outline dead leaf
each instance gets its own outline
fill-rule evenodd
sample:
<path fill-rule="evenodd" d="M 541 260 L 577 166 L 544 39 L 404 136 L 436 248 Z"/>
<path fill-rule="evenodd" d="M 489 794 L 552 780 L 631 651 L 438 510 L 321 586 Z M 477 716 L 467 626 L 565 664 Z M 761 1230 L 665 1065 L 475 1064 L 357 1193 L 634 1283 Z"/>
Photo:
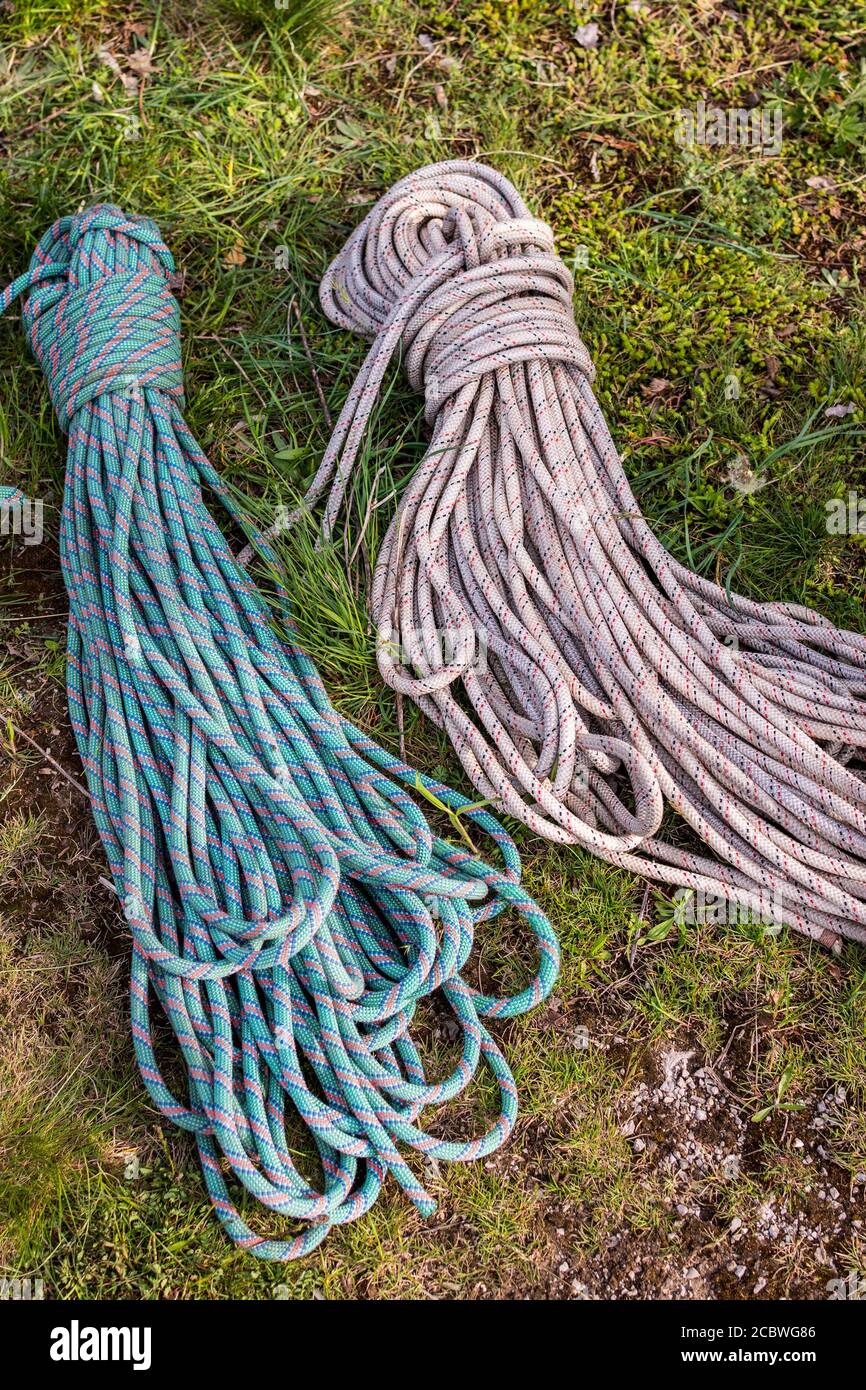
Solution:
<path fill-rule="evenodd" d="M 146 78 L 159 70 L 154 65 L 151 51 L 145 48 L 134 51 L 125 58 L 126 66 L 139 77 Z"/>
<path fill-rule="evenodd" d="M 448 97 L 442 84 L 437 83 L 434 87 L 434 93 L 437 103 L 442 111 L 448 110 Z"/>
<path fill-rule="evenodd" d="M 636 142 L 598 132 L 582 131 L 577 133 L 578 138 L 606 145 L 616 149 L 625 150 L 633 150 L 638 148 Z"/>
<path fill-rule="evenodd" d="M 138 78 L 130 72 L 124 71 L 116 55 L 106 46 L 101 46 L 97 51 L 97 56 L 100 62 L 107 66 L 114 75 L 119 78 L 124 90 L 131 94 L 137 94 L 139 85 Z"/>
<path fill-rule="evenodd" d="M 242 248 L 242 244 L 239 240 L 225 256 L 223 260 L 223 267 L 228 268 L 245 264 L 247 258 Z"/>
<path fill-rule="evenodd" d="M 737 491 L 747 496 L 754 494 L 767 486 L 769 480 L 765 477 L 760 476 L 752 469 L 746 456 L 741 454 L 735 457 L 728 466 L 727 481 Z"/>
<path fill-rule="evenodd" d="M 831 176 L 821 175 L 810 176 L 806 181 L 806 185 L 812 189 L 821 190 L 835 190 L 837 186 L 835 179 Z"/>
<path fill-rule="evenodd" d="M 115 75 L 120 76 L 122 71 L 120 63 L 110 48 L 103 45 L 98 48 L 97 52 L 97 56 L 102 64 L 108 67 Z"/>
<path fill-rule="evenodd" d="M 641 387 L 641 394 L 647 399 L 652 399 L 662 395 L 671 389 L 671 382 L 663 378 L 653 378 L 649 383 Z"/>

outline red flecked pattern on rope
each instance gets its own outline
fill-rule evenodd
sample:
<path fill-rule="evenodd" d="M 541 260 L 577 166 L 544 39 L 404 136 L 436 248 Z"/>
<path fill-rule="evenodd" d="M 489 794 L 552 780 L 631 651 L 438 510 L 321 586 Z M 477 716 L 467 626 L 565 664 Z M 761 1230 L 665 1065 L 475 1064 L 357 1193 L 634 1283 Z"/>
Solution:
<path fill-rule="evenodd" d="M 573 320 L 571 275 L 554 251 L 552 232 L 535 219 L 507 179 L 481 164 L 453 161 L 424 168 L 397 183 L 372 209 L 325 274 L 319 295 L 333 322 L 373 340 L 306 499 L 307 506 L 327 494 L 323 529 L 331 533 L 388 364 L 399 347 L 411 383 L 424 392 L 431 445 L 407 487 L 379 554 L 371 594 L 382 676 L 447 732 L 472 782 L 482 795 L 551 841 L 584 845 L 608 862 L 655 880 L 737 904 L 759 922 L 784 922 L 830 945 L 843 936 L 866 941 L 866 789 L 860 764 L 866 740 L 866 641 L 799 605 L 754 603 L 688 571 L 665 550 L 641 515 L 592 389 L 592 365 Z M 680 828 L 673 843 L 659 832 L 666 803 L 675 809 L 708 852 L 689 848 Z M 478 634 L 489 657 L 486 668 L 477 664 Z"/>

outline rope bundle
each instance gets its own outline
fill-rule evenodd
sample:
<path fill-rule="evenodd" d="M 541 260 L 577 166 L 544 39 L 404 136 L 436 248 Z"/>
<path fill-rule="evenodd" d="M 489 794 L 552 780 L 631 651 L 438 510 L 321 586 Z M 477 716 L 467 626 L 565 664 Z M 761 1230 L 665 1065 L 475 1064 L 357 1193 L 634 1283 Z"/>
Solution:
<path fill-rule="evenodd" d="M 433 834 L 406 790 L 416 775 L 334 711 L 305 653 L 275 636 L 267 608 L 203 503 L 202 485 L 233 505 L 183 420 L 178 307 L 168 287 L 173 261 L 154 224 L 105 205 L 59 220 L 40 241 L 28 271 L 0 295 L 0 313 L 23 293 L 25 332 L 47 378 L 58 417 L 69 435 L 60 555 L 70 602 L 68 666 L 69 708 L 98 827 L 133 938 L 130 1009 L 135 1050 L 145 1085 L 162 1113 L 195 1136 L 210 1197 L 230 1237 L 262 1259 L 290 1260 L 316 1247 L 331 1227 L 368 1211 L 390 1171 L 424 1214 L 435 1205 L 398 1150 L 401 1143 L 435 1159 L 468 1160 L 487 1155 L 505 1140 L 517 1115 L 514 1079 L 481 1018 L 514 1016 L 545 998 L 557 976 L 558 946 L 547 921 L 520 887 L 520 862 L 512 841 L 484 809 L 465 811 L 498 847 L 504 867 L 497 870 Z M 528 987 L 509 1000 L 479 993 L 461 979 L 478 925 L 513 907 L 536 937 L 541 965 Z M 482 1059 L 499 1084 L 501 1114 L 481 1138 L 438 1140 L 418 1123 L 424 1106 L 446 1102 L 464 1090 Z M 438 991 L 462 1030 L 462 1055 L 446 1079 L 430 1081 L 409 1030 L 418 1002 Z M 251 1230 L 229 1196 L 228 1171 L 268 1209 L 305 1223 L 291 1239 L 263 1239 Z M 188 1103 L 174 1098 L 155 1055 L 151 1011 L 154 996 L 173 1030 L 188 1071 Z M 298 1170 L 293 1157 L 300 1125 L 310 1130 L 321 1163 L 322 1183 Z M 423 784 L 454 810 L 467 808 L 465 799 L 426 778 Z"/>
<path fill-rule="evenodd" d="M 795 604 L 756 604 L 688 571 L 665 551 L 640 513 L 591 387 L 592 367 L 573 320 L 571 275 L 555 253 L 551 231 L 536 221 L 506 178 L 481 165 L 456 161 L 430 166 L 398 182 L 372 209 L 328 270 L 319 289 L 323 309 L 334 323 L 374 340 L 307 497 L 312 503 L 330 487 L 323 524 L 331 532 L 388 362 L 399 347 L 411 384 L 423 391 L 433 439 L 407 487 L 379 554 L 371 595 L 381 674 L 447 732 L 474 786 L 510 814 L 553 841 L 580 844 L 625 869 L 741 906 L 758 921 L 785 922 L 831 945 L 842 935 L 866 941 L 866 781 L 846 764 L 866 746 L 866 640 Z M 713 855 L 686 851 L 658 834 L 665 802 L 677 811 Z"/>

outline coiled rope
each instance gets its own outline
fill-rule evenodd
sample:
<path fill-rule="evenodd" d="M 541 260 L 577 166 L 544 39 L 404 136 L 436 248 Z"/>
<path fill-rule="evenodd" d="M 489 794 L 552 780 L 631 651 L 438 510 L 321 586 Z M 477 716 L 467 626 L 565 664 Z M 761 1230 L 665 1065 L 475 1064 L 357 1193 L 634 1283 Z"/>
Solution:
<path fill-rule="evenodd" d="M 433 1159 L 468 1161 L 496 1150 L 514 1125 L 517 1093 L 507 1064 L 481 1018 L 516 1016 L 546 997 L 558 972 L 557 944 L 548 922 L 520 886 L 520 862 L 512 841 L 488 813 L 428 778 L 422 784 L 492 837 L 504 865 L 497 870 L 435 835 L 405 789 L 417 776 L 334 710 L 308 657 L 276 635 L 263 598 L 237 562 L 201 498 L 204 485 L 243 521 L 183 420 L 178 306 L 168 286 L 174 263 L 153 223 L 103 204 L 57 222 L 40 241 L 27 272 L 0 294 L 0 313 L 24 293 L 24 327 L 69 440 L 60 554 L 69 599 L 68 699 L 95 818 L 132 935 L 131 1007 L 134 1047 L 145 1085 L 161 1113 L 195 1135 L 212 1204 L 232 1239 L 262 1259 L 290 1260 L 315 1248 L 333 1225 L 354 1220 L 371 1207 L 389 1171 L 425 1215 L 435 1205 L 397 1148 L 403 1144 Z M 509 999 L 478 992 L 461 978 L 478 927 L 508 907 L 517 910 L 536 939 L 541 965 L 528 987 Z M 439 1140 L 419 1125 L 423 1106 L 446 1103 L 464 1090 L 483 1058 L 499 1085 L 500 1115 L 481 1138 Z M 409 1030 L 419 1001 L 438 991 L 462 1030 L 462 1054 L 447 1079 L 430 1081 Z M 150 995 L 155 996 L 174 1032 L 188 1072 L 189 1101 L 178 1101 L 164 1079 L 154 1049 Z M 263 1239 L 250 1228 L 229 1193 L 228 1171 L 267 1208 L 305 1224 L 289 1239 Z M 294 1162 L 299 1123 L 309 1129 L 321 1164 L 322 1182 L 301 1172 Z M 278 563 L 266 541 L 255 537 L 266 560 Z"/>
<path fill-rule="evenodd" d="M 322 527 L 331 533 L 387 366 L 398 347 L 410 381 L 425 397 L 431 445 L 407 487 L 379 554 L 370 596 L 382 676 L 446 730 L 474 786 L 497 805 L 552 841 L 579 844 L 626 870 L 741 906 L 758 921 L 786 923 L 831 945 L 842 935 L 866 941 L 866 782 L 847 763 L 866 746 L 866 638 L 837 628 L 804 606 L 754 603 L 688 571 L 665 550 L 641 515 L 591 387 L 593 368 L 573 319 L 571 274 L 555 253 L 552 231 L 534 218 L 507 179 L 480 164 L 455 161 L 426 167 L 397 183 L 371 210 L 323 277 L 321 305 L 333 323 L 374 340 L 306 499 L 313 504 L 331 485 Z M 665 803 L 674 808 L 712 855 L 684 848 L 682 830 L 669 841 L 658 835 Z"/>

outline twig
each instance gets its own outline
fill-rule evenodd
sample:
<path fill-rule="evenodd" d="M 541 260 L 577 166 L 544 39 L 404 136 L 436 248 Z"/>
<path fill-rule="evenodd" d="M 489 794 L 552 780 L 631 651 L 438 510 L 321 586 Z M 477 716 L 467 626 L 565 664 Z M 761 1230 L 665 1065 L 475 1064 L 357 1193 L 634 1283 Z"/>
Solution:
<path fill-rule="evenodd" d="M 4 132 L 0 139 L 4 144 L 13 137 L 17 139 L 32 134 L 54 120 L 64 115 L 70 115 L 78 109 L 74 107 L 56 108 L 46 116 L 14 131 Z"/>
<path fill-rule="evenodd" d="M 266 413 L 268 409 L 268 403 L 243 366 L 236 358 L 230 349 L 226 346 L 224 338 L 217 334 L 205 334 L 198 334 L 199 340 L 216 342 L 245 380 L 258 398 Z"/>
<path fill-rule="evenodd" d="M 401 760 L 406 764 L 406 750 L 404 720 L 404 715 L 403 696 L 401 691 L 395 692 L 395 701 L 398 731 L 399 735 L 399 744 Z"/>
<path fill-rule="evenodd" d="M 293 295 L 287 314 L 293 314 L 297 323 L 304 353 L 306 357 L 326 425 L 329 433 L 333 433 L 333 421 L 316 367 L 314 358 L 311 352 L 298 302 L 297 295 Z M 287 321 L 287 337 L 291 335 Z"/>
<path fill-rule="evenodd" d="M 645 885 L 640 910 L 638 915 L 640 920 L 647 920 L 646 914 L 651 884 L 648 880 Z"/>
<path fill-rule="evenodd" d="M 17 736 L 23 739 L 29 744 L 49 763 L 59 772 L 74 789 L 90 801 L 90 795 L 86 787 L 77 781 L 58 761 L 48 750 L 44 748 L 30 735 L 15 724 L 9 715 L 4 713 L 3 717 L 5 718 L 9 726 Z"/>
<path fill-rule="evenodd" d="M 379 481 L 386 469 L 386 465 L 381 465 L 375 475 L 370 490 L 364 515 L 361 519 L 361 524 L 359 536 L 352 551 L 348 558 L 349 566 L 353 565 L 359 550 L 364 545 L 365 535 L 370 523 L 372 513 L 378 505 L 375 500 L 376 489 Z"/>

